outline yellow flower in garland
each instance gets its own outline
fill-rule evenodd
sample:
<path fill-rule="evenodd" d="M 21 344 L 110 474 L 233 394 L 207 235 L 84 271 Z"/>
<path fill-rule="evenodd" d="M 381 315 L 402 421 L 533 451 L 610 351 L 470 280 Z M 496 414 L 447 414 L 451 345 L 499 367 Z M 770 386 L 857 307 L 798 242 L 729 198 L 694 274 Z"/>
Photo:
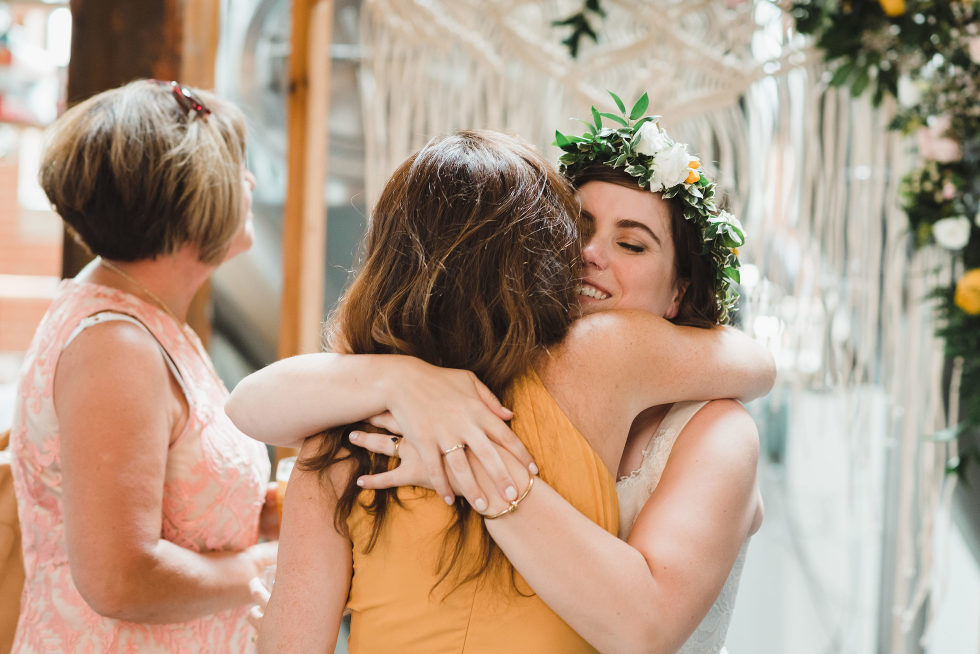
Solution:
<path fill-rule="evenodd" d="M 887 15 L 893 17 L 903 15 L 906 11 L 906 7 L 905 0 L 878 0 L 881 6 Z"/>
<path fill-rule="evenodd" d="M 956 305 L 966 313 L 970 315 L 980 315 L 980 268 L 975 268 L 966 272 L 957 283 L 954 295 L 954 301 Z"/>
<path fill-rule="evenodd" d="M 700 173 L 696 171 L 700 167 L 701 163 L 699 160 L 695 159 L 690 161 L 688 165 L 689 172 L 687 178 L 685 179 L 685 183 L 690 184 L 697 183 L 700 179 Z"/>

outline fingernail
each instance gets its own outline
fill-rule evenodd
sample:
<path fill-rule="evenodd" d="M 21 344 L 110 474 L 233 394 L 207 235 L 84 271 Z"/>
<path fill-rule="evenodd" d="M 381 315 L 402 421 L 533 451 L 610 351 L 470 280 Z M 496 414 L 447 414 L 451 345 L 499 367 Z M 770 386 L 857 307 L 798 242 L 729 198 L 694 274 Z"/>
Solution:
<path fill-rule="evenodd" d="M 349 436 L 349 439 L 352 441 L 357 440 L 358 437 L 357 432 L 351 432 Z"/>
<path fill-rule="evenodd" d="M 480 498 L 475 501 L 474 506 L 478 512 L 485 512 L 487 508 L 487 503 L 484 499 Z"/>
<path fill-rule="evenodd" d="M 451 496 L 449 496 L 448 495 L 443 498 L 446 503 L 450 506 L 454 504 L 454 498 Z"/>
<path fill-rule="evenodd" d="M 512 486 L 508 486 L 505 491 L 505 495 L 507 499 L 512 501 L 517 498 L 517 490 Z"/>
<path fill-rule="evenodd" d="M 356 480 L 356 484 L 360 487 L 363 487 L 365 482 L 363 478 L 359 478 Z"/>
<path fill-rule="evenodd" d="M 530 472 L 534 475 L 538 475 L 539 474 L 539 470 L 535 463 L 532 462 L 529 466 L 529 468 Z"/>

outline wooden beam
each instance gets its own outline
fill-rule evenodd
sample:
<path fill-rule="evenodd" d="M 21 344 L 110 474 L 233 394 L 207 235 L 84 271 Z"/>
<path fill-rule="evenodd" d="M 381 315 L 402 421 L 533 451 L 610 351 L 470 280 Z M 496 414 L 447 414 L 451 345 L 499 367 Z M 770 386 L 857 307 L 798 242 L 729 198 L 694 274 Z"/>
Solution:
<path fill-rule="evenodd" d="M 288 121 L 287 188 L 283 226 L 283 284 L 279 344 L 280 358 L 319 350 L 323 307 L 326 219 L 325 188 L 327 173 L 328 127 L 331 62 L 330 57 L 333 11 L 333 0 L 294 0 L 293 5 L 287 108 Z"/>
<path fill-rule="evenodd" d="M 215 84 L 215 69 L 220 28 L 220 0 L 196 0 L 183 3 L 181 65 L 179 80 L 186 85 L 207 89 L 213 89 Z M 188 310 L 187 321 L 201 339 L 205 346 L 209 344 L 211 333 L 211 283 L 209 279 L 194 296 Z"/>
<path fill-rule="evenodd" d="M 215 69 L 220 31 L 220 0 L 196 0 L 183 3 L 182 29 L 183 33 L 182 44 L 180 81 L 187 85 L 207 89 L 213 89 L 215 85 Z"/>

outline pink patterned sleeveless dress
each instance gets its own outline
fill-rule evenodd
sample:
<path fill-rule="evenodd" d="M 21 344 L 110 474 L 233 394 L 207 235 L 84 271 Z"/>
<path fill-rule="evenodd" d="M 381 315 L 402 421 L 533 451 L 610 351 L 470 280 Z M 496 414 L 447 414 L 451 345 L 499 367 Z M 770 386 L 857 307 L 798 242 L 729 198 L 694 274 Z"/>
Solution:
<path fill-rule="evenodd" d="M 104 286 L 65 280 L 40 326 L 27 354 L 17 393 L 11 440 L 14 483 L 21 526 L 26 577 L 13 652 L 17 654 L 63 652 L 217 652 L 245 652 L 253 650 L 246 606 L 192 621 L 175 624 L 137 624 L 101 617 L 88 606 L 74 585 L 67 558 L 63 516 L 59 429 L 52 398 L 55 369 L 62 349 L 83 329 L 104 320 L 127 320 L 144 328 L 160 343 L 161 351 L 184 390 L 191 411 L 186 427 L 170 447 L 165 472 L 161 536 L 165 539 L 193 551 L 240 551 L 257 542 L 259 517 L 271 468 L 264 446 L 239 432 L 222 411 L 228 391 L 215 376 L 201 344 L 188 326 L 178 326 L 168 314 L 132 295 Z"/>

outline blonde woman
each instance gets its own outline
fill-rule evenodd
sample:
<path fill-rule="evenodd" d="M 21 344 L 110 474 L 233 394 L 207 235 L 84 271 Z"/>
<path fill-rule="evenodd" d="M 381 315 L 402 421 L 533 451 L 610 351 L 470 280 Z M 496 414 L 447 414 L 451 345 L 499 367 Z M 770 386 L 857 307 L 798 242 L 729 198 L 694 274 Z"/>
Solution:
<path fill-rule="evenodd" d="M 276 543 L 258 544 L 260 519 L 274 514 L 266 503 L 269 463 L 265 448 L 241 434 L 221 411 L 227 393 L 201 344 L 185 321 L 192 297 L 218 265 L 252 245 L 251 196 L 255 181 L 244 162 L 244 119 L 239 109 L 211 94 L 168 82 L 143 80 L 101 93 L 70 109 L 53 125 L 41 165 L 40 182 L 66 227 L 98 257 L 74 278 L 63 282 L 28 351 L 18 389 L 10 443 L 26 574 L 13 652 L 247 652 L 253 631 L 246 621 L 249 581 L 275 559 Z"/>

